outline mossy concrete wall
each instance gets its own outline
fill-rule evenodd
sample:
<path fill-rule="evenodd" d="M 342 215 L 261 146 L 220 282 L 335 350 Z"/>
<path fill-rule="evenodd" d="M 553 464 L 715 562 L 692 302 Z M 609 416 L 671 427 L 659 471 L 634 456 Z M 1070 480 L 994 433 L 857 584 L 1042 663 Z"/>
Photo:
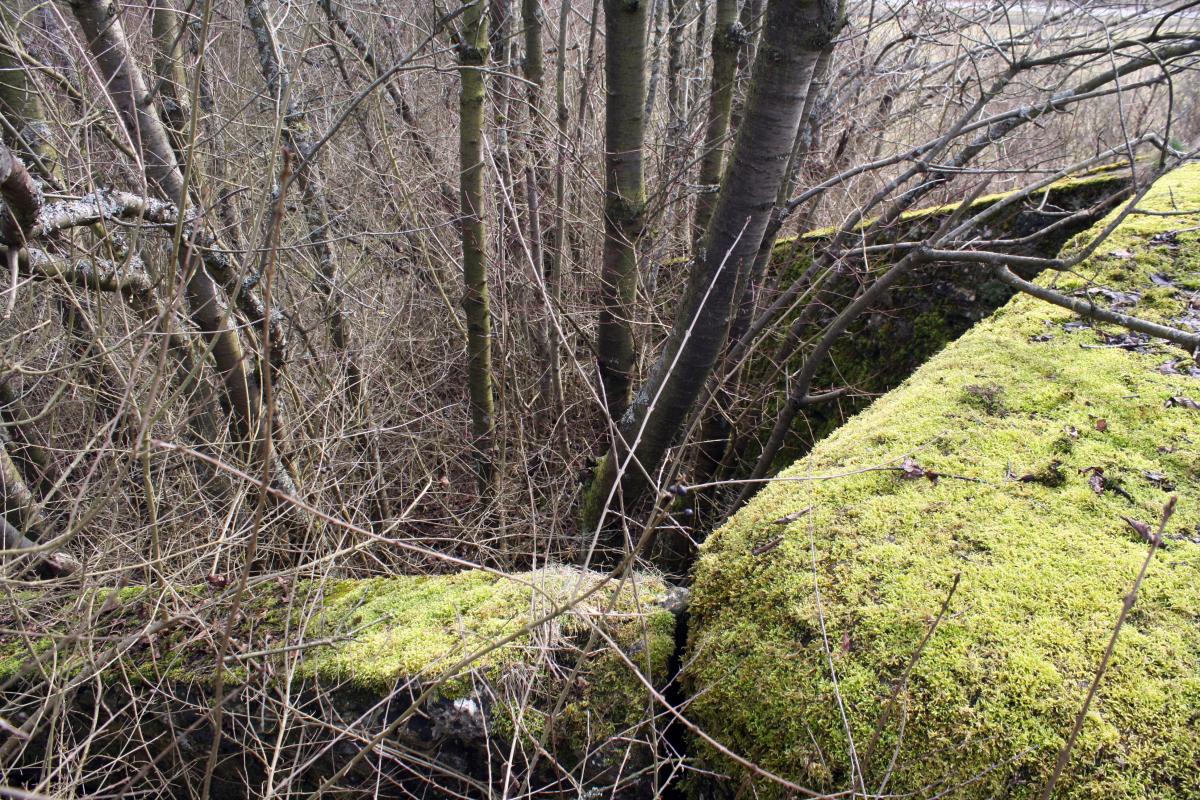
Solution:
<path fill-rule="evenodd" d="M 816 388 L 852 386 L 850 395 L 806 409 L 798 416 L 790 436 L 775 461 L 781 469 L 871 402 L 873 398 L 895 387 L 926 360 L 1009 300 L 1013 291 L 976 265 L 935 263 L 920 266 L 897 282 L 872 308 L 853 323 L 834 348 L 815 381 Z M 973 235 L 981 239 L 1019 239 L 1046 229 L 1070 213 L 1083 211 L 1129 188 L 1130 171 L 1115 165 L 1054 183 L 998 214 Z M 809 330 L 819 330 L 882 269 L 894 262 L 894 256 L 873 257 L 865 269 L 832 275 L 824 284 L 830 308 L 812 319 Z M 809 266 L 813 254 L 827 244 L 832 231 L 818 230 L 779 243 L 772 260 L 780 286 L 787 286 Z M 962 204 L 951 204 L 906 212 L 883 237 L 884 242 L 918 241 L 931 235 Z M 1091 217 L 1083 216 L 1028 243 L 1009 247 L 1012 253 L 1053 257 L 1070 237 L 1091 226 L 1103 213 Z M 767 399 L 762 412 L 762 427 L 741 443 L 740 463 L 753 464 L 762 448 L 759 439 L 769 435 L 777 408 L 787 391 L 781 381 L 779 392 Z M 776 345 L 800 312 L 796 311 L 775 327 L 778 333 L 766 342 L 762 357 L 747 367 L 756 380 L 769 377 Z M 971 213 L 978 213 L 1011 194 L 1001 193 L 977 198 L 971 205 Z M 804 356 L 803 350 L 782 362 L 789 373 L 798 370 Z"/>
<path fill-rule="evenodd" d="M 660 579 L 644 575 L 611 584 L 595 573 L 557 568 L 508 576 L 470 570 L 454 575 L 288 584 L 273 580 L 254 586 L 235 626 L 225 672 L 224 720 L 213 797 L 255 797 L 285 781 L 292 791 L 311 792 L 355 757 L 366 741 L 406 713 L 409 718 L 336 784 L 345 797 L 478 796 L 527 784 L 570 794 L 572 786 L 587 785 L 614 796 L 645 796 L 653 782 L 654 741 L 647 684 L 663 687 L 676 645 L 672 595 Z M 212 745 L 211 711 L 215 653 L 229 611 L 228 588 L 195 587 L 187 589 L 130 588 L 69 598 L 27 596 L 0 627 L 0 672 L 8 723 L 20 726 L 53 703 L 60 719 L 27 748 L 8 777 L 35 786 L 45 773 L 47 749 L 90 738 L 87 773 L 104 777 L 86 786 L 101 795 L 163 758 L 139 783 L 178 794 L 198 785 Z M 15 635 L 23 620 L 61 620 L 60 628 L 31 638 Z M 148 635 L 140 633 L 164 618 L 174 621 Z M 418 708 L 412 704 L 432 688 Z"/>
<path fill-rule="evenodd" d="M 1148 546 L 1126 519 L 1153 526 L 1170 494 L 1179 495 L 1178 508 L 1125 626 L 1055 798 L 1200 798 L 1200 404 L 1200 373 L 1191 355 L 1021 296 L 955 342 L 798 461 L 705 543 L 694 577 L 688 651 L 689 712 L 718 740 L 768 770 L 818 792 L 868 792 L 910 797 L 1039 798 L 1083 700 Z M 1042 276 L 1063 292 L 1088 292 L 1097 302 L 1180 327 L 1200 328 L 1200 166 L 1187 166 L 1161 179 L 1138 207 L 1171 213 L 1131 216 L 1093 258 L 1068 275 Z M 781 786 L 698 748 L 704 765 L 732 776 L 698 792 L 761 797 L 790 796 Z M 906 681 L 902 678 L 956 581 L 958 588 Z"/>

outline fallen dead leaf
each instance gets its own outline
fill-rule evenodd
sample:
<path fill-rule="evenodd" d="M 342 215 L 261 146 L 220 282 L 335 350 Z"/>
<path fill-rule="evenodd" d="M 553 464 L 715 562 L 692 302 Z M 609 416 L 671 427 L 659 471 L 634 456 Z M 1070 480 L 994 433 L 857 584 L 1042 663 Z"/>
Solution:
<path fill-rule="evenodd" d="M 1120 517 L 1147 543 L 1153 543 L 1154 539 L 1154 535 L 1151 531 L 1150 526 L 1146 523 L 1124 516 Z"/>

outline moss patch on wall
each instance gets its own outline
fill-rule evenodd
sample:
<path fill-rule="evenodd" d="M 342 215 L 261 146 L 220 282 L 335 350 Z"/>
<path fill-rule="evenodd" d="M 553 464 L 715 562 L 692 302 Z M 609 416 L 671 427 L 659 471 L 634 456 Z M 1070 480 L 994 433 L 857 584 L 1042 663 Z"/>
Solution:
<path fill-rule="evenodd" d="M 225 671 L 226 688 L 246 683 L 291 681 L 296 696 L 325 694 L 351 718 L 392 696 L 395 713 L 428 687 L 435 689 L 429 702 L 437 719 L 460 713 L 481 720 L 478 736 L 459 749 L 474 753 L 483 777 L 492 748 L 505 755 L 499 741 L 519 740 L 518 752 L 548 749 L 567 767 L 588 757 L 588 775 L 607 769 L 607 760 L 649 763 L 651 749 L 639 744 L 651 702 L 645 683 L 663 687 L 675 645 L 675 616 L 664 605 L 669 590 L 657 576 L 641 575 L 605 584 L 605 576 L 564 566 L 505 576 L 476 570 L 448 575 L 289 583 L 269 580 L 252 588 L 235 627 Z M 214 679 L 214 657 L 229 611 L 227 587 L 199 586 L 163 594 L 155 586 L 95 591 L 82 598 L 29 598 L 37 611 L 33 619 L 62 621 L 41 626 L 30 640 L 10 633 L 21 626 L 14 617 L 0 626 L 10 632 L 0 637 L 0 681 L 19 688 L 22 697 L 36 697 L 42 675 L 53 673 L 59 683 L 74 675 L 86 684 L 99 663 L 101 681 L 137 693 L 139 682 L 150 692 L 164 684 L 182 687 L 179 692 L 202 696 Z M 150 636 L 140 635 L 148 625 L 169 615 L 172 595 L 181 592 L 189 612 Z M 417 729 L 406 734 L 431 747 L 443 736 L 421 721 L 424 712 L 413 719 Z M 57 652 L 38 668 L 32 656 L 49 652 L 57 642 Z M 86 642 L 77 642 L 69 635 L 82 626 L 90 632 Z M 98 656 L 115 648 L 105 663 Z"/>
<path fill-rule="evenodd" d="M 791 435 L 775 460 L 778 468 L 788 465 L 879 395 L 894 388 L 917 367 L 1010 299 L 1013 290 L 989 276 L 981 266 L 957 264 L 928 264 L 905 276 L 839 340 L 814 380 L 815 388 L 853 387 L 853 394 L 810 408 L 797 416 Z M 1019 238 L 1033 233 L 1060 219 L 1063 212 L 1083 210 L 1129 187 L 1129 171 L 1114 165 L 1057 182 L 995 217 L 980 234 L 985 238 Z M 782 286 L 787 286 L 808 268 L 813 253 L 826 243 L 833 231 L 825 228 L 779 242 L 772 260 Z M 947 216 L 959 209 L 960 203 L 914 210 L 903 214 L 885 238 L 890 241 L 915 241 L 932 234 Z M 814 320 L 809 330 L 819 330 L 872 276 L 841 275 L 825 288 L 844 301 Z M 1068 226 L 1034 244 L 1015 249 L 1022 254 L 1054 256 L 1067 238 L 1090 224 L 1083 218 L 1073 227 Z M 760 357 L 746 367 L 753 383 L 767 379 L 774 369 L 769 359 L 782 335 L 768 341 Z M 781 381 L 779 391 L 768 397 L 761 412 L 762 426 L 755 439 L 767 436 L 787 389 Z M 978 198 L 970 204 L 976 214 L 1012 193 L 999 193 Z M 752 465 L 761 448 L 757 443 L 744 442 L 741 461 Z M 801 351 L 784 363 L 789 372 L 798 370 L 805 355 Z M 800 312 L 794 312 L 775 328 L 786 332 Z M 886 268 L 892 261 L 884 257 L 873 267 Z"/>
<path fill-rule="evenodd" d="M 1148 546 L 1125 518 L 1153 526 L 1170 494 L 1179 495 L 1179 507 L 1143 585 L 1055 798 L 1200 798 L 1200 409 L 1200 372 L 1188 353 L 1114 328 L 1093 325 L 1035 299 L 1018 296 L 812 450 L 706 542 L 694 578 L 687 678 L 693 718 L 718 739 L 769 770 L 821 792 L 853 789 L 922 797 L 1038 797 L 1076 716 Z M 1064 292 L 1090 292 L 1098 301 L 1177 326 L 1200 326 L 1194 291 L 1200 279 L 1200 214 L 1132 217 L 1074 274 L 1043 277 Z M 1138 207 L 1174 212 L 1200 207 L 1200 166 L 1187 166 L 1160 180 Z M 705 765 L 732 771 L 731 789 L 747 796 L 785 796 L 777 784 L 741 771 L 706 750 Z M 958 575 L 962 576 L 946 614 L 904 683 L 899 683 Z M 894 691 L 898 701 L 882 727 L 877 724 Z"/>

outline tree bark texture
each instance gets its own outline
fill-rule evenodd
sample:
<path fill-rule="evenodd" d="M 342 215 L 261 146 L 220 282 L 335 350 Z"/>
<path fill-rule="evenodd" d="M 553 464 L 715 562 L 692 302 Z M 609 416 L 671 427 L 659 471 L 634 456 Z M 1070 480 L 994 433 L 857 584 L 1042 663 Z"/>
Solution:
<path fill-rule="evenodd" d="M 57 154 L 49 138 L 49 125 L 40 110 L 41 105 L 36 86 L 30 81 L 26 67 L 15 54 L 20 50 L 17 35 L 18 20 L 7 4 L 0 4 L 0 44 L 4 45 L 0 50 L 0 114 L 8 123 L 5 127 L 5 140 L 16 139 L 9 142 L 21 157 L 29 159 L 48 175 L 57 170 Z M 15 137 L 8 134 L 9 125 L 15 133 Z M 30 113 L 35 108 L 37 113 Z"/>
<path fill-rule="evenodd" d="M 595 515 L 603 506 L 603 500 L 619 476 L 621 497 L 626 504 L 636 501 L 648 488 L 646 477 L 656 475 L 668 450 L 692 413 L 726 341 L 731 315 L 737 306 L 783 178 L 807 92 L 818 58 L 838 28 L 841 13 L 836 0 L 771 0 L 746 107 L 746 115 L 703 243 L 694 259 L 684 300 L 661 356 L 645 386 L 638 393 L 621 428 L 624 439 L 633 449 L 632 458 L 624 448 L 611 450 L 595 477 L 584 515 Z M 608 548 L 618 548 L 620 531 L 602 528 Z"/>
<path fill-rule="evenodd" d="M 599 372 L 608 416 L 616 424 L 623 418 L 630 399 L 635 358 L 632 317 L 637 284 L 637 247 L 645 222 L 645 190 L 643 166 L 643 149 L 645 132 L 644 101 L 646 90 L 646 28 L 649 3 L 639 0 L 605 0 L 606 78 L 604 238 L 601 280 L 601 305 L 596 342 Z"/>
<path fill-rule="evenodd" d="M 188 129 L 191 117 L 191 100 L 184 57 L 183 40 L 184 30 L 172 0 L 152 0 L 152 28 L 156 46 L 154 66 L 158 81 L 157 96 L 169 137 L 179 164 L 184 164 L 190 152 Z"/>
<path fill-rule="evenodd" d="M 833 48 L 831 44 L 820 53 L 806 97 L 785 176 L 749 274 L 747 287 L 742 295 L 716 375 L 714 401 L 703 420 L 694 480 L 701 483 L 709 481 L 715 474 L 728 448 L 731 431 L 727 418 L 733 394 L 728 383 L 737 367 L 737 356 L 732 353 L 736 344 L 747 331 L 756 308 L 756 299 L 785 219 L 783 209 L 794 188 L 810 147 L 807 130 L 819 96 L 824 90 L 823 78 L 831 60 Z"/>
<path fill-rule="evenodd" d="M 698 181 L 701 188 L 696 203 L 693 233 L 695 244 L 700 245 L 715 206 L 724 163 L 725 141 L 728 134 L 738 54 L 744 41 L 745 34 L 738 21 L 737 0 L 717 0 L 712 43 L 712 72 L 707 120 Z"/>
<path fill-rule="evenodd" d="M 71 8 L 83 32 L 96 65 L 131 140 L 141 154 L 146 177 L 152 189 L 181 209 L 187 208 L 188 199 L 183 177 L 165 128 L 149 101 L 145 81 L 131 54 L 118 10 L 110 0 L 72 0 Z M 207 271 L 188 241 L 183 239 L 177 256 L 192 318 L 209 345 L 232 416 L 234 433 L 246 444 L 248 453 L 258 453 L 257 443 L 273 415 L 263 413 L 261 388 L 250 363 L 252 357 L 245 351 L 222 289 Z M 293 480 L 276 456 L 271 471 L 278 489 L 290 494 L 296 493 Z"/>
<path fill-rule="evenodd" d="M 468 387 L 470 405 L 472 442 L 475 455 L 477 477 L 482 492 L 490 491 L 496 484 L 494 402 L 491 358 L 492 330 L 487 273 L 486 238 L 483 217 L 484 204 L 482 147 L 485 98 L 485 71 L 488 55 L 487 16 L 481 2 L 464 12 L 462 34 L 463 38 L 458 47 L 460 72 L 460 142 L 460 225 L 462 237 L 464 292 L 462 302 L 467 324 Z"/>

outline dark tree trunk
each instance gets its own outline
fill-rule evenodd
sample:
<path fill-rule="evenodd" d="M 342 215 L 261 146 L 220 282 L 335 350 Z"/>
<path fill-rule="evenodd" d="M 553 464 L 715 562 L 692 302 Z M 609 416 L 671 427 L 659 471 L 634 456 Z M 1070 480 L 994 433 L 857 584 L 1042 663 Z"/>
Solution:
<path fill-rule="evenodd" d="M 609 418 L 615 423 L 621 420 L 629 403 L 635 359 L 632 318 L 637 282 L 637 246 L 645 221 L 645 193 L 643 163 L 646 48 L 645 36 L 649 3 L 632 0 L 604 0 L 605 11 L 607 100 L 605 126 L 605 231 L 601 285 L 602 304 L 596 342 L 601 382 Z"/>
<path fill-rule="evenodd" d="M 726 341 L 732 313 L 737 307 L 786 169 L 804 102 L 820 54 L 828 45 L 840 24 L 841 12 L 837 0 L 773 0 L 769 5 L 742 128 L 738 133 L 729 168 L 702 245 L 694 259 L 686 294 L 664 350 L 648 382 L 638 393 L 620 430 L 632 454 L 624 446 L 612 449 L 597 472 L 584 507 L 584 520 L 603 532 L 601 544 L 611 551 L 623 549 L 619 531 L 602 526 L 602 515 L 613 487 L 627 507 L 644 495 L 663 464 L 668 450 L 690 417 Z"/>

